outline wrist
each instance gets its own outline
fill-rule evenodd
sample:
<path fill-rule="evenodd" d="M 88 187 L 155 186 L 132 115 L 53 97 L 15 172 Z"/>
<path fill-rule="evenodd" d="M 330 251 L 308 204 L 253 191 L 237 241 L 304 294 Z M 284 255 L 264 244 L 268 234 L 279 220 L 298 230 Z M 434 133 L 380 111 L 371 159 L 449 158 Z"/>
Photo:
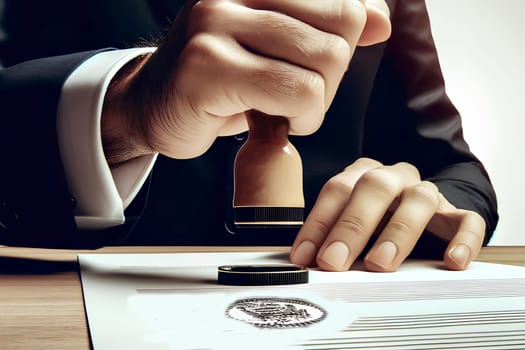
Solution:
<path fill-rule="evenodd" d="M 105 95 L 101 120 L 101 134 L 104 153 L 109 165 L 113 167 L 134 158 L 155 153 L 155 151 L 148 145 L 144 130 L 142 129 L 141 124 L 137 122 L 140 117 L 137 113 L 141 98 L 132 93 L 132 88 L 134 79 L 143 66 L 148 60 L 151 54 L 147 54 L 138 57 L 126 64 L 116 75 L 112 80 Z"/>

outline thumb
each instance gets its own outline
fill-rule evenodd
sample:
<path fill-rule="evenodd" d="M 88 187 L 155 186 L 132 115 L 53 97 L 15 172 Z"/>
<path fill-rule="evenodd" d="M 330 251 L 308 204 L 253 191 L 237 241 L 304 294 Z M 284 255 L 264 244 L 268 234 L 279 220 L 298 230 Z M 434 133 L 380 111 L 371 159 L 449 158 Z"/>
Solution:
<path fill-rule="evenodd" d="M 366 0 L 364 3 L 367 15 L 367 20 L 364 29 L 358 42 L 358 46 L 367 46 L 379 43 L 387 40 L 390 36 L 391 32 L 390 11 L 385 1 L 383 0 Z"/>

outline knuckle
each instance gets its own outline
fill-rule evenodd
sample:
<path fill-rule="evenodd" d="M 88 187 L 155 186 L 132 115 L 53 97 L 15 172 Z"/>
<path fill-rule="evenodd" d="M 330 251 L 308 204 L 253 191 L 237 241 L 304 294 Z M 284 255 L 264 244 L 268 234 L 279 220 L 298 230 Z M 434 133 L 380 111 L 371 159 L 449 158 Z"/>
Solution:
<path fill-rule="evenodd" d="M 301 116 L 293 126 L 294 132 L 303 135 L 308 135 L 314 133 L 321 126 L 324 116 L 324 106 L 325 82 L 322 76 L 315 72 L 301 69 L 287 82 L 281 80 L 281 84 L 292 84 L 289 88 L 289 94 L 293 95 L 296 107 L 295 116 Z M 292 81 L 295 77 L 295 83 Z"/>
<path fill-rule="evenodd" d="M 475 244 L 481 244 L 484 240 L 485 235 L 484 230 L 477 230 L 471 229 L 467 229 L 462 232 L 464 239 L 465 239 L 469 236 L 473 239 L 468 239 L 468 241 L 472 241 L 477 243 Z"/>
<path fill-rule="evenodd" d="M 476 212 L 470 211 L 466 211 L 466 215 L 467 215 L 469 221 L 473 223 L 472 227 L 478 227 L 478 229 L 467 229 L 466 232 L 476 236 L 479 240 L 483 241 L 483 240 L 485 236 L 486 227 L 486 223 L 482 216 Z"/>
<path fill-rule="evenodd" d="M 434 207 L 437 207 L 439 203 L 439 199 L 437 187 L 433 184 L 425 181 L 420 183 L 405 190 L 405 195 L 423 203 L 427 203 Z"/>
<path fill-rule="evenodd" d="M 366 10 L 364 5 L 360 1 L 350 0 L 340 0 L 339 5 L 339 9 L 338 14 L 334 20 L 338 20 L 340 26 L 346 30 L 351 29 L 355 30 L 355 28 L 364 28 L 366 21 Z"/>
<path fill-rule="evenodd" d="M 204 31 L 211 26 L 213 19 L 213 12 L 207 2 L 203 1 L 198 1 L 193 7 L 189 19 L 189 31 L 194 33 Z"/>
<path fill-rule="evenodd" d="M 415 177 L 419 179 L 420 177 L 419 171 L 413 164 L 406 162 L 400 162 L 394 165 L 397 167 L 401 169 L 401 171 L 410 176 Z"/>
<path fill-rule="evenodd" d="M 326 36 L 320 49 L 319 57 L 313 57 L 329 67 L 341 67 L 346 69 L 351 57 L 351 50 L 350 46 L 346 40 L 340 36 L 331 34 Z"/>
<path fill-rule="evenodd" d="M 314 100 L 315 101 L 323 100 L 324 92 L 324 81 L 320 74 L 297 67 L 291 67 L 287 65 L 275 64 L 269 62 L 268 64 L 255 67 L 253 73 L 260 81 L 271 81 L 270 87 L 279 94 L 283 94 L 296 99 L 301 102 Z"/>
<path fill-rule="evenodd" d="M 269 63 L 252 67 L 249 72 L 250 79 L 254 85 L 258 87 L 265 95 L 272 99 L 278 98 L 287 103 L 281 103 L 283 115 L 287 115 L 290 119 L 290 131 L 295 134 L 300 135 L 306 135 L 315 132 L 321 125 L 324 115 L 324 81 L 320 74 L 297 67 L 291 67 L 285 64 L 276 64 L 269 62 Z"/>
<path fill-rule="evenodd" d="M 376 160 L 369 158 L 365 157 L 361 157 L 356 160 L 353 164 L 346 167 L 345 167 L 344 171 L 351 171 L 355 165 L 356 166 L 360 168 L 369 169 L 371 169 L 376 168 L 382 166 L 382 165 L 383 164 Z"/>
<path fill-rule="evenodd" d="M 183 54 L 181 55 L 180 62 L 181 65 L 188 65 L 193 68 L 206 67 L 209 65 L 210 61 L 217 59 L 217 54 L 213 48 L 214 46 L 213 41 L 215 40 L 213 36 L 206 34 L 202 33 L 191 37 L 186 44 Z"/>
<path fill-rule="evenodd" d="M 324 236 L 330 231 L 330 228 L 328 224 L 323 220 L 319 218 L 311 218 L 311 221 L 309 221 L 309 224 L 313 231 L 319 233 Z"/>
<path fill-rule="evenodd" d="M 189 20 L 191 31 L 195 32 L 208 30 L 214 27 L 218 19 L 223 18 L 226 13 L 224 13 L 224 1 L 209 1 L 201 0 L 196 3 L 192 8 Z"/>
<path fill-rule="evenodd" d="M 303 39 L 304 33 L 302 29 L 297 22 L 291 20 L 290 17 L 282 13 L 268 10 L 259 10 L 256 15 L 254 21 L 262 27 L 265 27 L 269 29 L 269 31 L 281 32 L 285 32 L 292 38 Z"/>
<path fill-rule="evenodd" d="M 358 238 L 368 236 L 368 232 L 365 226 L 363 219 L 355 216 L 344 217 L 340 218 L 337 224 L 341 230 L 351 233 Z"/>
<path fill-rule="evenodd" d="M 379 169 L 372 169 L 372 170 L 365 172 L 359 179 L 356 186 L 367 187 L 375 190 L 375 191 L 388 197 L 394 197 L 398 195 L 399 191 L 399 185 L 395 179 L 386 172 Z"/>
<path fill-rule="evenodd" d="M 352 186 L 340 176 L 335 176 L 326 182 L 322 190 L 323 193 L 332 193 L 343 194 L 349 196 L 352 191 Z"/>
<path fill-rule="evenodd" d="M 478 213 L 473 211 L 467 210 L 465 210 L 466 214 L 466 215 L 470 216 L 471 220 L 474 221 L 478 221 L 479 224 L 485 225 L 485 221 L 482 216 Z"/>
<path fill-rule="evenodd" d="M 401 237 L 403 237 L 407 235 L 407 234 L 414 233 L 410 226 L 406 223 L 402 221 L 398 220 L 391 220 L 387 225 L 386 229 L 393 231 L 391 232 L 401 233 Z"/>
<path fill-rule="evenodd" d="M 325 82 L 321 75 L 315 72 L 303 70 L 302 74 L 299 75 L 297 79 L 297 88 L 298 96 L 306 100 L 312 99 L 316 101 L 322 101 L 324 98 Z"/>

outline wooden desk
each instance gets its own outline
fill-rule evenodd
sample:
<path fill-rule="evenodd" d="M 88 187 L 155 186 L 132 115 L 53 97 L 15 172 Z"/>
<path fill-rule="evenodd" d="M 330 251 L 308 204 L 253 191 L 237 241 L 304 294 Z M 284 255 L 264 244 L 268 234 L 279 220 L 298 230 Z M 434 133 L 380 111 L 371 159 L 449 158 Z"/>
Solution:
<path fill-rule="evenodd" d="M 0 247 L 0 350 L 23 349 L 65 349 L 69 350 L 80 349 L 85 350 L 90 349 L 90 344 L 79 276 L 77 260 L 77 254 L 90 251 L 68 251 L 31 249 Z M 289 248 L 279 247 L 232 248 L 218 247 L 120 247 L 99 249 L 96 253 L 150 253 L 213 251 L 254 251 L 258 250 L 285 251 Z M 476 260 L 483 261 L 525 266 L 525 247 L 486 247 Z"/>

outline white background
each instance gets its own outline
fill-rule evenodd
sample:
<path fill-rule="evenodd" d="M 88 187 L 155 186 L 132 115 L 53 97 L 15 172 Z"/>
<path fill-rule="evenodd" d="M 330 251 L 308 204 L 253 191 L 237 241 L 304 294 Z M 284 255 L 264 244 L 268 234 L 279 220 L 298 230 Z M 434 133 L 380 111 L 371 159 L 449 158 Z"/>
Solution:
<path fill-rule="evenodd" d="M 462 114 L 465 137 L 474 153 L 482 160 L 489 172 L 497 192 L 499 203 L 500 221 L 490 245 L 525 245 L 525 232 L 523 225 L 525 214 L 524 190 L 525 150 L 525 114 L 524 110 L 525 86 L 525 0 L 427 0 L 434 35 L 449 95 Z"/>

